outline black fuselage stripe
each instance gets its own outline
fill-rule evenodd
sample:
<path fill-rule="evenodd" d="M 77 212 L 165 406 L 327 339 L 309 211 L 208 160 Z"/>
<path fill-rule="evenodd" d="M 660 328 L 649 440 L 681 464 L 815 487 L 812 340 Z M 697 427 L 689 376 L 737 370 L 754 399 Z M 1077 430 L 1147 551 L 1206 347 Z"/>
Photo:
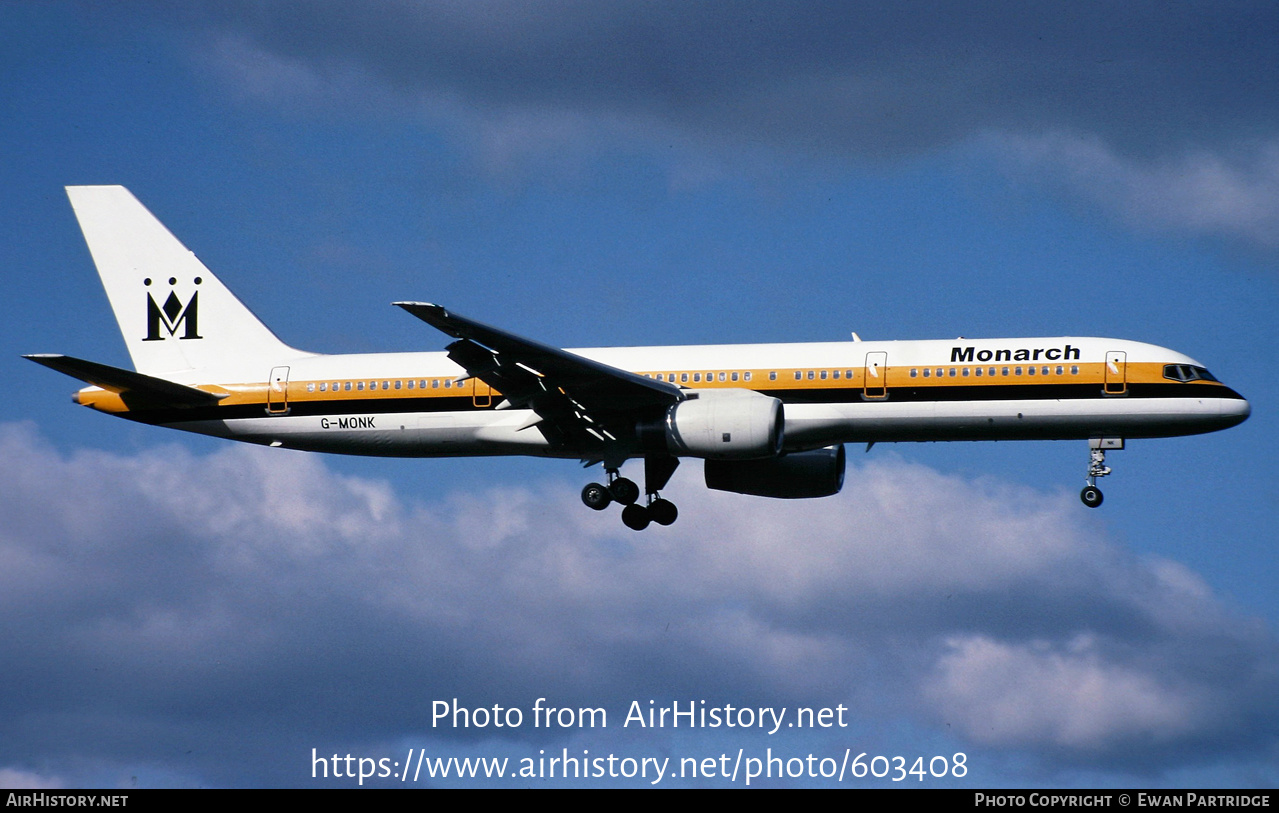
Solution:
<path fill-rule="evenodd" d="M 763 394 L 775 397 L 787 404 L 901 403 L 975 401 L 986 402 L 1050 400 L 1095 400 L 1119 398 L 1213 398 L 1242 400 L 1242 396 L 1226 386 L 1214 384 L 1174 383 L 1129 383 L 1123 394 L 1106 393 L 1095 383 L 1083 384 L 1032 384 L 935 386 L 890 388 L 884 397 L 866 397 L 860 388 L 807 388 L 762 390 Z M 501 398 L 486 399 L 488 404 L 478 407 L 470 395 L 454 397 L 429 396 L 425 397 L 292 400 L 286 413 L 292 416 L 332 416 L 364 414 L 479 412 L 492 410 Z M 123 413 L 122 417 L 149 423 L 174 423 L 196 421 L 259 418 L 267 415 L 266 404 L 257 403 L 189 408 L 170 408 L 139 410 Z"/>
<path fill-rule="evenodd" d="M 1143 398 L 1222 398 L 1243 400 L 1241 395 L 1222 385 L 1197 385 L 1182 383 L 1129 383 L 1123 393 L 1106 393 L 1099 383 L 1043 384 L 945 385 L 892 387 L 886 391 L 886 397 L 863 397 L 861 389 L 797 389 L 764 391 L 788 403 L 845 403 L 865 401 L 924 402 L 1040 400 L 1083 400 L 1120 397 Z M 877 395 L 884 390 L 871 390 L 872 395 Z"/>

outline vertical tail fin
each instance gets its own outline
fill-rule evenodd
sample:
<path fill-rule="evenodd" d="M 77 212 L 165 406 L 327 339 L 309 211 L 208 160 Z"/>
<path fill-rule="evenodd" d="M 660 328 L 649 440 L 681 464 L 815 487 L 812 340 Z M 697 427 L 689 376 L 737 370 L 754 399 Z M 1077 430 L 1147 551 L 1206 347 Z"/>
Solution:
<path fill-rule="evenodd" d="M 307 355 L 284 344 L 123 186 L 71 186 L 67 192 L 137 371 L 151 376 L 197 369 L 242 369 L 264 375 L 276 361 Z"/>

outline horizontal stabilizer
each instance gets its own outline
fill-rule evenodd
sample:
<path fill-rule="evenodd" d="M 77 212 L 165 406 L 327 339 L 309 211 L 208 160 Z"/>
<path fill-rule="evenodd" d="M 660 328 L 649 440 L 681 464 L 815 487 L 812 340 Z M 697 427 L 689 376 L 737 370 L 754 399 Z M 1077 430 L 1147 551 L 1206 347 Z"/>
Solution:
<path fill-rule="evenodd" d="M 120 394 L 127 401 L 144 401 L 147 406 L 198 407 L 213 405 L 226 396 L 208 392 L 184 385 L 132 371 L 58 354 L 34 354 L 23 357 L 45 366 L 106 390 Z"/>

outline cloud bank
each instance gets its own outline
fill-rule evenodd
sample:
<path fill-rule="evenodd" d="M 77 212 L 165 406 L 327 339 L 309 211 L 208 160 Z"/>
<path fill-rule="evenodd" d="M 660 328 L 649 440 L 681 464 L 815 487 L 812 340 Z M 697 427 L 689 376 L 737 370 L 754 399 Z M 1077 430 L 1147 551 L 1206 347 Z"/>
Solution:
<path fill-rule="evenodd" d="M 981 145 L 1008 169 L 1034 181 L 1044 172 L 1075 194 L 1143 228 L 1211 234 L 1273 250 L 1279 205 L 1274 156 L 1279 140 L 1279 52 L 1279 10 L 1272 4 L 1075 3 L 1050 5 L 996 2 L 933 5 L 760 2 L 705 5 L 627 0 L 589 3 L 387 2 L 359 5 L 313 0 L 297 3 L 217 2 L 158 9 L 190 32 L 205 66 L 260 102 L 407 111 L 452 134 L 495 173 L 619 151 L 654 155 L 683 181 L 721 177 L 726 167 L 796 161 L 884 162 Z"/>
<path fill-rule="evenodd" d="M 1273 633 L 1227 608 L 1195 574 L 1172 561 L 1137 559 L 1108 540 L 1067 495 L 1049 496 L 987 480 L 970 482 L 892 460 L 852 469 L 843 496 L 822 501 L 778 502 L 705 492 L 687 470 L 672 482 L 683 516 L 673 528 L 635 535 L 610 516 L 584 511 L 570 485 L 550 484 L 416 502 L 387 484 L 334 474 L 318 456 L 237 446 L 203 457 L 169 446 L 123 457 L 94 450 L 57 454 L 26 424 L 0 428 L 0 467 L 10 475 L 0 497 L 0 659 L 6 664 L 7 688 L 0 700 L 0 764 L 7 776 L 70 784 L 122 782 L 139 772 L 180 784 L 299 784 L 312 746 L 344 752 L 431 737 L 474 743 L 478 732 L 430 730 L 431 700 L 457 697 L 463 705 L 530 705 L 539 696 L 557 703 L 617 707 L 631 697 L 798 706 L 846 704 L 855 719 L 947 731 L 959 746 L 1023 754 L 1057 768 L 1116 770 L 1146 776 L 1275 746 L 1279 653 Z M 514 738 L 535 741 L 545 733 L 522 728 Z"/>

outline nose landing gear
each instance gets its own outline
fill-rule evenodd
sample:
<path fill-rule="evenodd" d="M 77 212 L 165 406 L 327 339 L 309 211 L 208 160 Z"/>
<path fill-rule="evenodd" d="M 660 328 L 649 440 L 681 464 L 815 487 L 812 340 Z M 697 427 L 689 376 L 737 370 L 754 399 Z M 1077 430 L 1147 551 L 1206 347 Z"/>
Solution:
<path fill-rule="evenodd" d="M 1080 496 L 1082 501 L 1087 507 L 1094 508 L 1100 506 L 1103 501 L 1104 496 L 1100 489 L 1093 485 L 1087 485 L 1081 492 Z"/>
<path fill-rule="evenodd" d="M 1090 448 L 1090 461 L 1087 478 L 1087 484 L 1082 490 L 1080 494 L 1081 501 L 1089 508 L 1096 508 L 1102 504 L 1104 497 L 1103 493 L 1096 485 L 1097 478 L 1106 476 L 1111 473 L 1111 468 L 1105 465 L 1105 450 L 1123 450 L 1125 441 L 1121 438 L 1094 438 L 1089 440 Z"/>

